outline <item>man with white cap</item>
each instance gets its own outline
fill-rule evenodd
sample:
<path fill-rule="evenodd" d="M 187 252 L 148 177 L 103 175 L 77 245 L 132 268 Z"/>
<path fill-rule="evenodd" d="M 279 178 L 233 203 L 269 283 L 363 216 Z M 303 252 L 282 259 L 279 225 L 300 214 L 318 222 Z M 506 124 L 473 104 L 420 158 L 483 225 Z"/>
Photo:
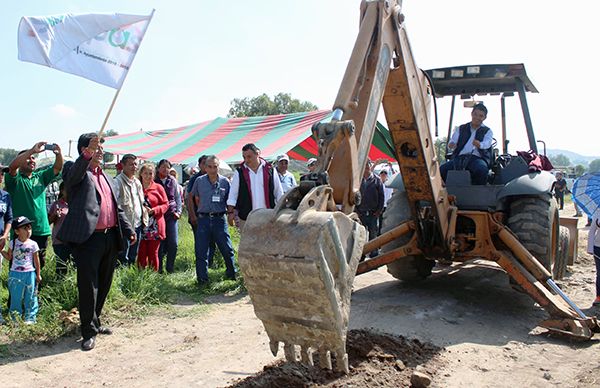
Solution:
<path fill-rule="evenodd" d="M 294 187 L 298 185 L 293 174 L 288 171 L 289 159 L 288 154 L 282 154 L 277 157 L 277 164 L 276 168 L 279 180 L 280 180 L 283 192 L 286 193 Z"/>
<path fill-rule="evenodd" d="M 309 158 L 307 162 L 307 167 L 309 171 L 309 173 L 313 173 L 315 170 L 317 166 L 317 159 L 315 158 Z"/>

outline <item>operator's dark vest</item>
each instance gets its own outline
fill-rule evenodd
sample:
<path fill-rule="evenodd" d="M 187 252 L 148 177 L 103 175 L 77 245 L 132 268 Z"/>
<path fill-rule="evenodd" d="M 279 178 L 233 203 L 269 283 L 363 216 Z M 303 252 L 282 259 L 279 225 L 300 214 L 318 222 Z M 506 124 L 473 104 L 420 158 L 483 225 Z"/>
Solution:
<path fill-rule="evenodd" d="M 453 158 L 459 155 L 471 136 L 470 122 L 459 126 L 459 136 L 458 143 L 456 149 L 452 152 Z M 483 160 L 487 163 L 488 167 L 491 165 L 492 153 L 492 147 L 485 149 L 479 149 L 480 153 Z M 490 129 L 482 124 L 476 131 L 475 136 L 475 140 L 482 142 L 486 134 Z"/>
<path fill-rule="evenodd" d="M 236 204 L 236 210 L 237 208 L 239 218 L 245 221 L 252 208 L 252 200 L 249 188 L 249 183 L 245 174 L 243 165 L 237 168 L 237 172 L 239 175 L 239 187 L 238 198 Z M 262 193 L 268 199 L 267 204 L 267 208 L 274 208 L 275 204 L 273 174 L 273 169 L 268 162 L 263 167 L 263 186 L 265 189 L 266 193 Z M 268 183 L 264 181 L 268 179 Z M 265 172 L 267 177 L 265 179 Z"/>

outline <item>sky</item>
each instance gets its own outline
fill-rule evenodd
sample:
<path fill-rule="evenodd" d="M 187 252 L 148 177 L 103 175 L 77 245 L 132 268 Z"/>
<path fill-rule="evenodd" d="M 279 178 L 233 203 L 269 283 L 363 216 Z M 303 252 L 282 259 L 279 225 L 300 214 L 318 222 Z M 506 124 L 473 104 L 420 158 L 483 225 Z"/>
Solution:
<path fill-rule="evenodd" d="M 109 0 L 84 2 L 72 0 L 29 0 L 20 2 L 6 2 L 0 15 L 0 49 L 2 53 L 0 80 L 4 93 L 0 107 L 1 148 L 29 149 L 37 140 L 58 143 L 67 155 L 70 140 L 76 140 L 81 133 L 100 130 L 116 90 L 79 77 L 17 59 L 17 28 L 21 16 L 41 16 L 69 13 L 110 13 L 149 14 L 154 7 L 156 12 L 123 86 L 107 125 L 121 134 L 178 127 L 226 116 L 232 99 L 283 92 L 315 104 L 321 109 L 331 109 L 358 32 L 360 0 L 247 1 L 169 0 Z M 548 148 L 568 150 L 589 156 L 600 155 L 593 114 L 599 109 L 594 94 L 600 61 L 595 42 L 600 35 L 600 25 L 596 19 L 600 9 L 600 2 L 577 0 L 568 2 L 533 0 L 525 1 L 403 0 L 405 22 L 416 63 L 424 69 L 462 65 L 509 63 L 524 63 L 529 77 L 541 93 L 527 95 L 537 139 L 545 141 Z M 528 149 L 518 97 L 507 101 L 507 126 L 511 151 Z M 482 98 L 489 110 L 487 125 L 500 137 L 500 99 Z M 446 135 L 449 113 L 449 97 L 439 101 L 440 135 Z M 459 106 L 454 118 L 456 124 L 470 121 L 470 109 Z"/>

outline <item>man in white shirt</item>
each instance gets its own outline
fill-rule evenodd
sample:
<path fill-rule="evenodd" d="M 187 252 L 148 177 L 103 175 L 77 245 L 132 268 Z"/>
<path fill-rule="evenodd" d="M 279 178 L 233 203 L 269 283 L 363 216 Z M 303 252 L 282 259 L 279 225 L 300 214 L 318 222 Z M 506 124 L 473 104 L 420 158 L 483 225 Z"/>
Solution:
<path fill-rule="evenodd" d="M 135 230 L 137 239 L 133 245 L 126 244 L 125 249 L 118 254 L 119 261 L 123 265 L 130 265 L 135 264 L 137 256 L 142 226 L 148 219 L 143 205 L 144 199 L 143 189 L 141 183 L 135 176 L 138 166 L 138 161 L 136 156 L 132 154 L 125 154 L 121 160 L 123 171 L 115 179 L 116 187 L 117 191 L 116 195 L 119 206 L 123 209 L 125 216 Z"/>
<path fill-rule="evenodd" d="M 471 114 L 472 121 L 460 126 L 454 131 L 448 144 L 448 149 L 452 151 L 452 159 L 445 163 L 440 168 L 441 175 L 445 182 L 448 171 L 453 170 L 465 169 L 470 172 L 472 183 L 476 185 L 486 185 L 488 173 L 491 164 L 492 152 L 493 134 L 490 128 L 484 125 L 483 122 L 487 117 L 487 109 L 481 102 L 473 107 Z"/>
<path fill-rule="evenodd" d="M 274 208 L 275 204 L 283 195 L 281 183 L 271 165 L 264 160 L 260 158 L 260 151 L 253 142 L 243 146 L 242 150 L 242 154 L 244 161 L 237 169 L 233 177 L 227 203 L 228 223 L 233 227 L 235 218 L 234 213 L 235 208 L 240 221 L 238 226 L 242 229 L 248 215 L 252 210 L 264 208 Z"/>
<path fill-rule="evenodd" d="M 288 154 L 282 154 L 277 157 L 277 166 L 276 168 L 278 177 L 280 181 L 282 188 L 283 192 L 286 193 L 294 187 L 298 185 L 293 174 L 288 171 L 289 159 Z"/>

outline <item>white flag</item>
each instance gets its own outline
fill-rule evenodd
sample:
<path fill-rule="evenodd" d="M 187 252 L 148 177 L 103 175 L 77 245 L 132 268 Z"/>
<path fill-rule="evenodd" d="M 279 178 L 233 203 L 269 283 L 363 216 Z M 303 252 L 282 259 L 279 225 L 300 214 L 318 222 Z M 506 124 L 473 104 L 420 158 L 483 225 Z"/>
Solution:
<path fill-rule="evenodd" d="M 150 15 L 102 14 L 90 14 L 74 15 L 70 14 L 42 17 L 23 17 L 20 22 L 18 33 L 18 56 L 20 60 L 43 65 L 83 77 L 116 89 L 120 88 L 132 63 L 153 15 L 154 9 Z"/>

